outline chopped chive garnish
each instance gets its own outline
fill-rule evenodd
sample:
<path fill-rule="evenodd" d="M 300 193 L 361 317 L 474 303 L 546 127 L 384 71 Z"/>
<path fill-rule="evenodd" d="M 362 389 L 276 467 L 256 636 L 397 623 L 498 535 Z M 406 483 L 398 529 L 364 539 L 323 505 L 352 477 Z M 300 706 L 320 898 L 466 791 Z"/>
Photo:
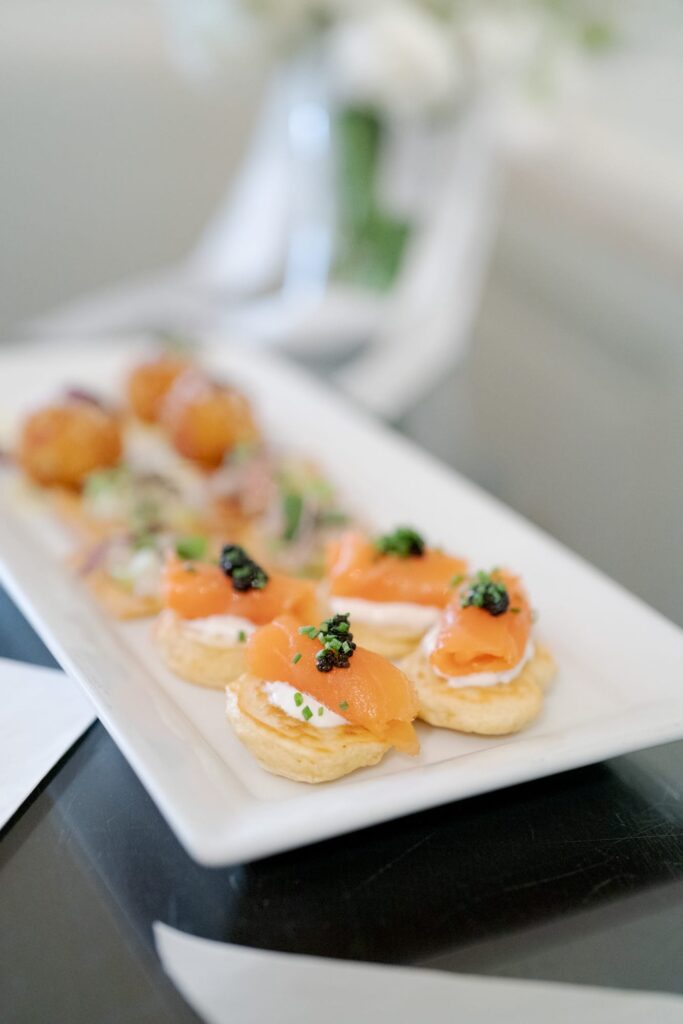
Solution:
<path fill-rule="evenodd" d="M 247 638 L 246 633 L 243 629 L 238 632 L 238 642 L 241 643 L 245 643 Z"/>
<path fill-rule="evenodd" d="M 189 560 L 197 560 L 201 559 L 206 555 L 207 549 L 207 540 L 204 536 L 198 535 L 183 537 L 176 542 L 176 552 L 179 558 Z"/>
<path fill-rule="evenodd" d="M 302 659 L 302 655 L 301 652 L 297 652 L 292 659 L 292 662 L 295 666 Z"/>
<path fill-rule="evenodd" d="M 322 706 L 321 705 L 318 709 L 317 713 L 320 718 L 323 715 L 324 711 L 324 707 Z"/>
<path fill-rule="evenodd" d="M 464 581 L 465 577 L 463 574 L 455 574 L 451 579 L 449 585 L 454 588 L 460 585 Z"/>
<path fill-rule="evenodd" d="M 305 706 L 302 711 L 302 716 L 306 721 L 310 720 L 313 716 L 313 712 L 311 710 L 309 706 Z"/>
<path fill-rule="evenodd" d="M 344 711 L 348 709 L 349 705 L 347 701 L 342 701 L 339 705 L 340 710 Z"/>
<path fill-rule="evenodd" d="M 350 628 L 349 613 L 335 615 L 322 621 L 319 626 L 302 626 L 298 628 L 299 633 L 319 642 L 322 646 L 315 654 L 315 660 L 316 668 L 322 672 L 328 672 L 337 667 L 344 668 L 349 667 L 349 660 L 356 648 Z"/>
<path fill-rule="evenodd" d="M 513 607 L 508 610 L 513 614 L 517 614 L 521 613 L 522 608 L 518 607 Z"/>
<path fill-rule="evenodd" d="M 303 697 L 301 693 L 297 691 L 294 695 L 294 702 L 297 707 L 300 707 L 303 703 Z"/>
<path fill-rule="evenodd" d="M 314 639 L 318 631 L 318 628 L 314 626 L 302 626 L 297 630 L 301 635 L 305 635 L 312 639 Z"/>

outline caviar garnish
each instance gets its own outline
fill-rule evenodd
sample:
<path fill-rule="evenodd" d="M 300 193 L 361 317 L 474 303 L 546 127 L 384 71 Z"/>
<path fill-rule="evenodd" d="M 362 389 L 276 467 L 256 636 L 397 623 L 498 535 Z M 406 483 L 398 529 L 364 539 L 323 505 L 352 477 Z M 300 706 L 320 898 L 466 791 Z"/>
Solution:
<path fill-rule="evenodd" d="M 269 575 L 248 556 L 244 549 L 237 545 L 225 545 L 222 550 L 219 564 L 224 573 L 231 578 L 233 587 L 236 591 L 245 592 L 251 589 L 263 589 L 269 581 Z"/>
<path fill-rule="evenodd" d="M 356 647 L 350 628 L 349 613 L 335 615 L 328 619 L 322 621 L 319 626 L 300 626 L 298 632 L 320 642 L 322 646 L 316 654 L 316 668 L 322 672 L 328 672 L 335 668 L 349 668 L 350 660 Z"/>
<path fill-rule="evenodd" d="M 423 537 L 413 529 L 408 527 L 399 527 L 391 533 L 380 536 L 375 541 L 375 546 L 380 553 L 387 555 L 391 555 L 402 558 L 419 557 L 424 554 L 426 546 Z"/>
<path fill-rule="evenodd" d="M 481 608 L 493 616 L 497 616 L 506 612 L 509 606 L 509 597 L 506 585 L 501 579 L 493 578 L 497 570 L 492 570 L 491 574 L 480 570 L 473 578 L 469 585 L 462 593 L 460 603 L 463 608 L 471 606 Z"/>

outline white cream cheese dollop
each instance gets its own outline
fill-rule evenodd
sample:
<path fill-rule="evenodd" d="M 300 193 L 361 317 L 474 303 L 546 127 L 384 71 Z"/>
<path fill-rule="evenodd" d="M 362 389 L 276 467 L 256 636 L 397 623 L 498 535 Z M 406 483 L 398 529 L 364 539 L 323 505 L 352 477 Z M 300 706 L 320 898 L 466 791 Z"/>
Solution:
<path fill-rule="evenodd" d="M 349 724 L 348 720 L 317 701 L 310 695 L 302 691 L 298 691 L 286 682 L 278 681 L 268 681 L 263 684 L 269 703 L 291 717 L 304 722 L 317 728 L 330 728 Z M 305 708 L 311 709 L 311 717 L 305 716 L 303 712 Z"/>
<path fill-rule="evenodd" d="M 185 620 L 184 625 L 185 631 L 191 634 L 195 639 L 213 646 L 233 646 L 239 643 L 244 643 L 248 637 L 257 628 L 252 621 L 242 617 L 230 615 L 213 615 L 205 617 Z"/>
<path fill-rule="evenodd" d="M 405 602 L 379 602 L 356 598 L 331 597 L 330 604 L 335 613 L 350 613 L 352 623 L 356 621 L 369 626 L 407 631 L 413 634 L 418 634 L 427 630 L 437 622 L 442 610 L 438 607 Z"/>
<path fill-rule="evenodd" d="M 498 684 L 511 682 L 519 675 L 526 664 L 534 657 L 535 649 L 531 637 L 527 643 L 523 656 L 517 664 L 508 670 L 497 672 L 487 672 L 473 673 L 461 676 L 447 676 L 432 665 L 431 666 L 433 672 L 445 680 L 448 685 L 454 688 L 473 686 L 493 686 Z M 438 623 L 424 638 L 422 642 L 422 650 L 428 658 L 435 648 L 438 634 Z"/>

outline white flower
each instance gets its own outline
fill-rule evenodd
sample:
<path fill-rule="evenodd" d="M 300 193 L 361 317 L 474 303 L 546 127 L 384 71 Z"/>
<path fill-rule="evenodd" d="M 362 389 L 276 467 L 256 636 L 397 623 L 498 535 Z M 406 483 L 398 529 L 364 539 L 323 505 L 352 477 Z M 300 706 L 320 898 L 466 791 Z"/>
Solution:
<path fill-rule="evenodd" d="M 452 46 L 444 23 L 435 16 L 405 0 L 378 3 L 368 3 L 365 12 L 340 20 L 329 36 L 332 74 L 340 95 L 346 102 L 365 103 L 397 116 L 412 116 L 438 107 L 453 99 L 460 84 L 460 63 Z"/>

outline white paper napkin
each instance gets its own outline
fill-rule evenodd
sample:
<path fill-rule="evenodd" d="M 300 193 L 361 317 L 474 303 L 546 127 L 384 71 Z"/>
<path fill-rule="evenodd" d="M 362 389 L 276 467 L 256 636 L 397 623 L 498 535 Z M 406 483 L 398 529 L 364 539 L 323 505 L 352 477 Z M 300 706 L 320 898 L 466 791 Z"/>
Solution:
<path fill-rule="evenodd" d="M 671 995 L 619 991 L 610 989 L 451 974 L 429 970 L 376 965 L 270 952 L 196 938 L 156 921 L 154 928 L 156 947 L 165 970 L 195 1012 L 209 1024 L 257 1024 L 276 1020 L 279 1024 L 376 1024 L 381 1020 L 396 1024 L 456 1024 L 577 1024 L 581 1019 L 596 1024 L 640 1024 L 647 1020 L 663 1024 L 683 1023 L 683 998 Z"/>
<path fill-rule="evenodd" d="M 4 825 L 43 778 L 95 718 L 92 706 L 77 684 L 59 671 L 32 666 L 0 658 L 0 828 Z"/>

